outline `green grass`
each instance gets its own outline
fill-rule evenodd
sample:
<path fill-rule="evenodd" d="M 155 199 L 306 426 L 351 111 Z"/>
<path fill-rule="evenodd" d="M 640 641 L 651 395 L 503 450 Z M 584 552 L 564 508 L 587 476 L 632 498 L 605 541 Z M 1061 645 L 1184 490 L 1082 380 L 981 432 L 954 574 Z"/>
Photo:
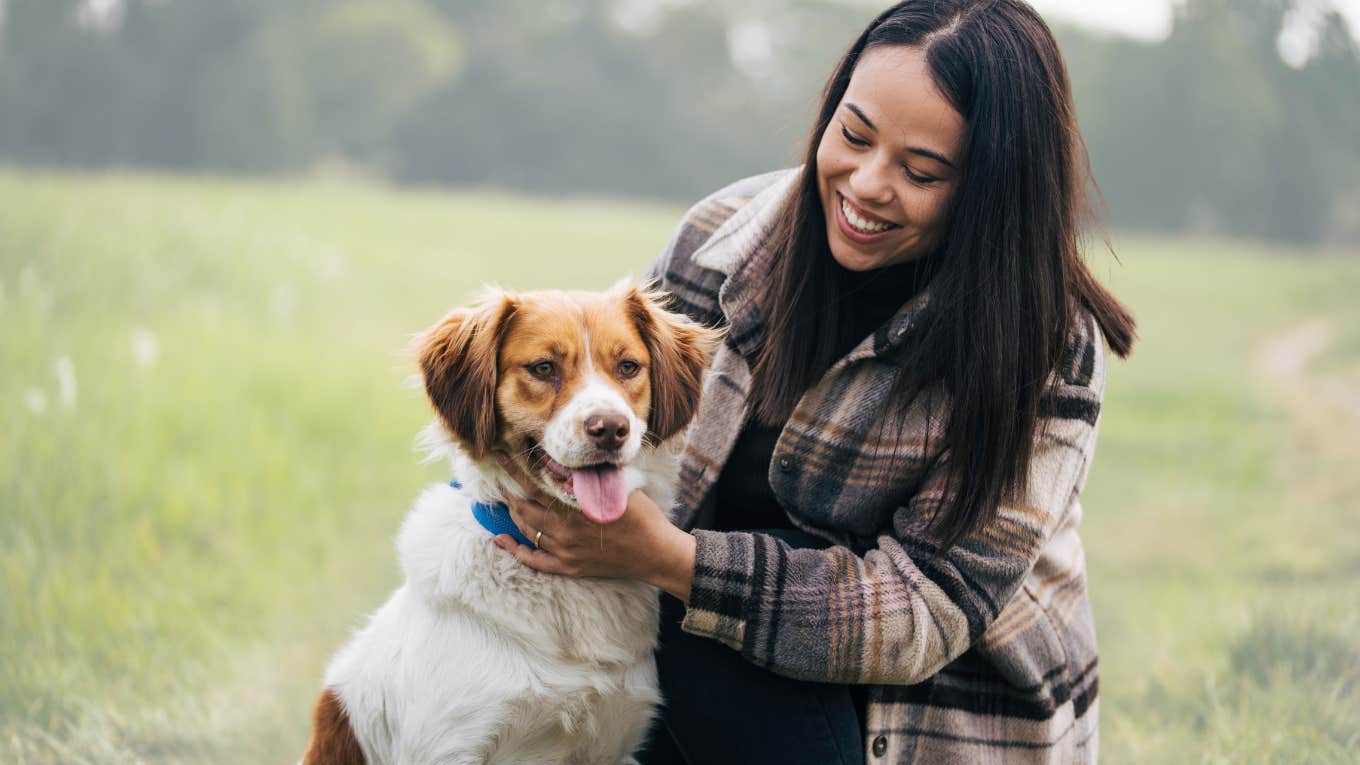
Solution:
<path fill-rule="evenodd" d="M 306 742 L 309 706 L 329 653 L 398 580 L 390 541 L 410 500 L 444 468 L 418 464 L 412 437 L 429 417 L 403 353 L 407 338 L 492 280 L 513 287 L 600 287 L 645 268 L 682 212 L 669 207 L 311 184 L 38 174 L 0 171 L 0 555 L 0 762 L 292 762 Z M 1295 254 L 1227 243 L 1134 241 L 1121 248 L 1122 267 L 1101 259 L 1099 270 L 1139 314 L 1142 340 L 1131 362 L 1112 365 L 1100 446 L 1085 499 L 1085 536 L 1102 647 L 1102 752 L 1107 762 L 1347 762 L 1360 747 L 1360 530 L 1353 516 L 1360 485 L 1360 410 L 1349 415 L 1338 397 L 1360 390 L 1360 258 Z M 1259 354 L 1273 339 L 1314 318 L 1330 323 L 1329 350 L 1297 375 L 1268 374 Z M 75 400 L 64 402 L 58 365 L 75 370 Z"/>
<path fill-rule="evenodd" d="M 1360 409 L 1346 411 L 1328 391 L 1360 392 L 1357 349 L 1336 342 L 1297 374 L 1272 371 L 1266 350 L 1305 323 L 1323 321 L 1340 337 L 1360 319 L 1360 259 L 1340 255 L 1304 257 L 1239 244 L 1143 242 L 1126 248 L 1112 284 L 1139 312 L 1142 340 L 1130 362 L 1112 367 L 1098 452 L 1085 499 L 1088 558 L 1102 650 L 1103 753 L 1107 762 L 1353 762 L 1360 745 L 1360 528 L 1354 520 L 1355 497 L 1360 495 Z"/>

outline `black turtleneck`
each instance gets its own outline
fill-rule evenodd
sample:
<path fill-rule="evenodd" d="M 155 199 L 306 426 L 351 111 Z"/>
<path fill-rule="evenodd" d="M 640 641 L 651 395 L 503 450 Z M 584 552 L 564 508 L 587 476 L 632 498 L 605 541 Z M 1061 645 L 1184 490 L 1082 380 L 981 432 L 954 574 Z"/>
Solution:
<path fill-rule="evenodd" d="M 793 528 L 783 510 L 776 500 L 768 481 L 770 461 L 783 424 L 763 425 L 748 419 L 731 452 L 714 487 L 716 512 L 713 526 L 718 530 Z M 921 291 L 929 277 L 929 263 L 923 258 L 912 262 L 861 272 L 836 267 L 839 290 L 840 329 L 836 355 L 841 358 L 891 318 L 902 306 Z"/>
<path fill-rule="evenodd" d="M 867 271 L 854 271 L 836 266 L 837 275 L 841 288 L 841 335 L 837 349 L 837 357 L 843 356 L 891 318 L 902 306 L 921 291 L 930 274 L 930 261 L 926 258 L 920 258 L 909 262 Z"/>

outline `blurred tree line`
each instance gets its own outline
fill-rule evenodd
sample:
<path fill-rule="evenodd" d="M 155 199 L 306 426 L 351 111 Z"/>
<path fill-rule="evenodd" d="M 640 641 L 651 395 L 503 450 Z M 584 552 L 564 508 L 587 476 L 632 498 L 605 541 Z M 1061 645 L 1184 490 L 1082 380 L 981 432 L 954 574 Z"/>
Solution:
<path fill-rule="evenodd" d="M 821 85 L 839 54 L 878 6 L 818 0 L 430 0 L 0 0 L 0 160 L 18 164 L 91 168 L 132 166 L 233 173 L 297 173 L 337 167 L 407 183 L 488 186 L 551 193 L 634 195 L 691 200 L 737 177 L 796 162 Z M 1360 51 L 1340 14 L 1322 13 L 1314 52 L 1300 67 L 1285 64 L 1275 42 L 1297 0 L 1187 0 L 1167 40 L 1154 44 L 1058 26 L 1074 84 L 1084 134 L 1113 224 L 1120 229 L 1229 234 L 1304 243 L 1360 241 Z"/>

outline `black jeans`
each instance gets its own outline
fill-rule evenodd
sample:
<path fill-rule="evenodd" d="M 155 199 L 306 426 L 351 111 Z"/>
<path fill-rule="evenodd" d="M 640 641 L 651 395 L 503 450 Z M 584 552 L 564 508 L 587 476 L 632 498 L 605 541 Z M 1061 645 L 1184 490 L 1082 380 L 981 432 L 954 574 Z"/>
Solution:
<path fill-rule="evenodd" d="M 856 697 L 850 686 L 800 681 L 780 676 L 746 661 L 739 653 L 714 640 L 684 633 L 679 626 L 686 610 L 679 600 L 663 593 L 657 663 L 664 702 L 646 747 L 637 756 L 642 765 L 757 765 L 764 763 L 823 765 L 863 764 L 862 725 Z M 761 531 L 781 537 L 793 547 L 826 547 L 825 541 L 799 531 L 779 529 Z"/>

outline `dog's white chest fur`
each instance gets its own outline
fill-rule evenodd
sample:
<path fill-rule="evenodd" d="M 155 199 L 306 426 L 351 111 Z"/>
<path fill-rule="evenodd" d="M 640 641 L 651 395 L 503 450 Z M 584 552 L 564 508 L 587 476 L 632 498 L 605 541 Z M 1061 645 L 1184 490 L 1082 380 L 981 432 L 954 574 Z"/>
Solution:
<path fill-rule="evenodd" d="M 444 485 L 430 488 L 417 500 L 396 542 L 406 581 L 332 660 L 324 682 L 340 696 L 354 732 L 370 763 L 544 763 L 627 763 L 645 735 L 659 696 L 652 653 L 657 630 L 657 593 L 651 586 L 630 580 L 572 578 L 535 572 L 492 544 L 489 535 L 471 516 L 471 493 L 482 485 L 475 476 L 462 491 Z M 668 500 L 668 482 L 648 481 L 640 470 L 629 483 L 648 483 L 649 495 Z"/>

